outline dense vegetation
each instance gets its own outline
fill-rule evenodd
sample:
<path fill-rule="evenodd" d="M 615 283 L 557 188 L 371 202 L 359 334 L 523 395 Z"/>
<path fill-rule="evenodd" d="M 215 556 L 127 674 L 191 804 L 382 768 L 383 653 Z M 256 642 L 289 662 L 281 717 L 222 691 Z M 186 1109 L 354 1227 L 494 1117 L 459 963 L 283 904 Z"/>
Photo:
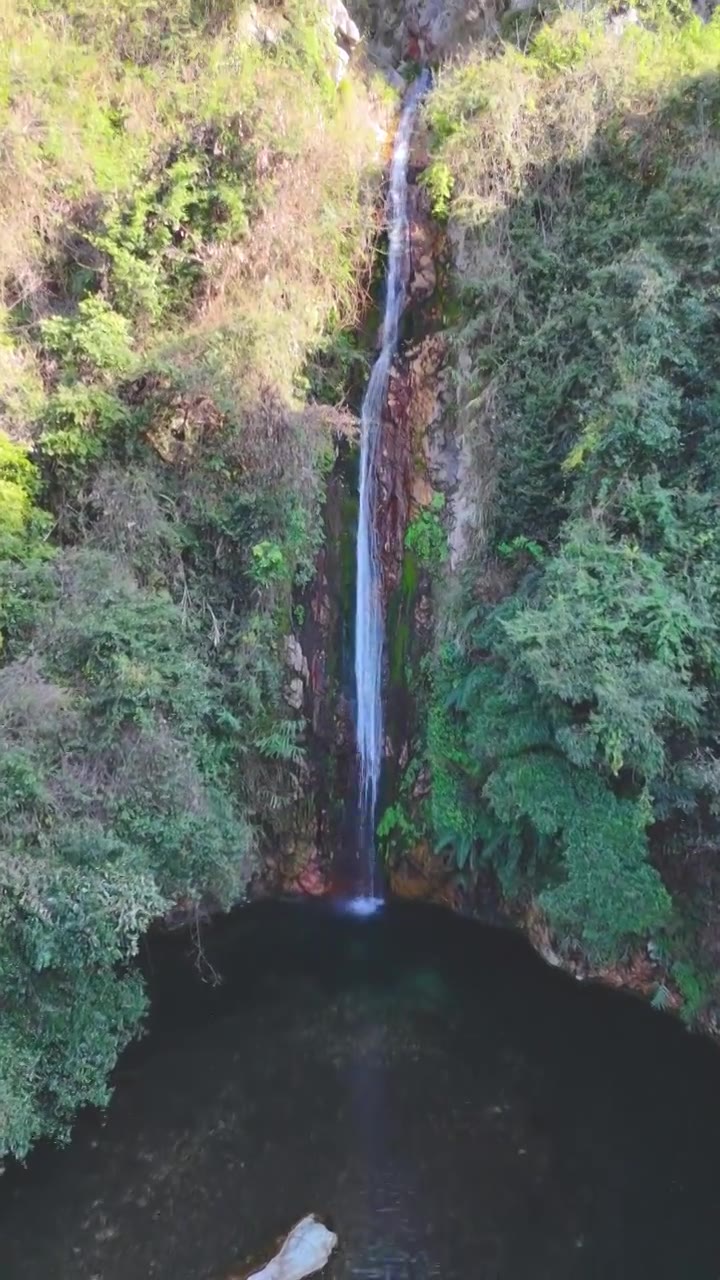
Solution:
<path fill-rule="evenodd" d="M 283 698 L 284 648 L 322 536 L 322 488 L 342 415 L 327 407 L 353 351 L 345 338 L 367 270 L 381 91 L 355 73 L 335 84 L 336 50 L 316 0 L 254 6 L 236 0 L 4 0 L 0 57 L 0 993 L 0 1151 L 23 1155 L 40 1134 L 63 1136 L 78 1105 L 106 1100 L 108 1071 L 143 1019 L 145 993 L 131 961 L 150 922 L 172 910 L 186 919 L 242 898 L 264 850 L 287 835 L 306 788 L 304 723 Z M 425 180 L 452 254 L 452 283 L 443 296 L 456 373 L 455 427 L 464 434 L 478 526 L 451 585 L 444 527 L 454 508 L 440 496 L 409 525 L 404 583 L 409 599 L 420 571 L 433 575 L 441 602 L 436 650 L 423 661 L 422 727 L 397 800 L 381 818 L 380 838 L 395 847 L 429 838 L 469 878 L 490 867 L 509 901 L 539 901 L 562 944 L 613 963 L 644 941 L 666 963 L 692 1014 L 709 998 L 720 960 L 719 780 L 720 414 L 720 19 L 703 24 L 676 4 L 628 15 L 531 10 L 506 19 L 506 34 L 441 68 L 427 107 L 434 156 Z M 408 606 L 392 672 L 409 658 Z"/>
<path fill-rule="evenodd" d="M 477 530 L 428 679 L 427 749 L 433 785 L 424 820 L 464 871 L 491 865 L 510 899 L 538 897 L 560 939 L 604 962 L 621 958 L 636 940 L 650 940 L 654 954 L 665 958 L 692 1014 L 708 995 L 720 943 L 719 832 L 720 617 L 720 320 L 720 23 L 657 8 L 623 17 L 605 12 L 525 14 L 508 21 L 506 42 L 477 49 L 442 74 L 428 107 L 435 157 L 426 179 L 438 214 L 447 219 L 454 264 L 454 322 L 458 411 L 480 496 Z"/>
<path fill-rule="evenodd" d="M 335 84 L 333 35 L 310 0 L 257 10 L 230 0 L 10 0 L 1 8 L 0 99 L 3 163 L 0 179 L 0 640 L 0 1150 L 23 1154 L 41 1133 L 62 1135 L 79 1104 L 105 1101 L 107 1073 L 144 1013 L 143 986 L 128 964 L 149 921 L 173 907 L 192 914 L 202 902 L 230 903 L 244 894 L 260 847 L 289 823 L 303 765 L 302 726 L 282 700 L 283 638 L 292 628 L 293 589 L 307 577 L 319 538 L 323 472 L 332 456 L 332 417 L 308 399 L 309 377 L 329 337 L 351 322 L 366 258 L 378 132 L 370 92 L 358 77 Z"/>

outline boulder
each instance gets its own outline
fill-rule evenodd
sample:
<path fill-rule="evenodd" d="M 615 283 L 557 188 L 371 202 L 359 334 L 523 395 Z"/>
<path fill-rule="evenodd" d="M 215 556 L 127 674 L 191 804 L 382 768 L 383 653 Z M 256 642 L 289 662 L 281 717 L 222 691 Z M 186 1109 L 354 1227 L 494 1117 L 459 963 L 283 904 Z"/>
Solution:
<path fill-rule="evenodd" d="M 460 906 L 454 871 L 447 866 L 445 861 L 434 853 L 426 841 L 419 841 L 415 846 L 407 850 L 399 862 L 390 867 L 390 885 L 393 896 L 404 900 L 431 901 L 456 909 Z"/>
<path fill-rule="evenodd" d="M 257 4 L 253 3 L 243 11 L 238 20 L 237 33 L 238 39 L 242 42 L 276 45 L 279 41 L 280 31 L 261 16 Z M 285 24 L 284 17 L 280 23 Z"/>

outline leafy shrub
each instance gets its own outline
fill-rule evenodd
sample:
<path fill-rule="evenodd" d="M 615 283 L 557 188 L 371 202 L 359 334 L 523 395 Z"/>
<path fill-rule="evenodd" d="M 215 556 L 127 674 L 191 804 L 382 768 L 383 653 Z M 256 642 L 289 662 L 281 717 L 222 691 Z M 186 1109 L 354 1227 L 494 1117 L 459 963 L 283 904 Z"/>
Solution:
<path fill-rule="evenodd" d="M 454 177 L 447 163 L 441 160 L 436 160 L 427 167 L 422 176 L 422 183 L 428 191 L 434 216 L 441 221 L 446 221 L 449 214 L 454 185 Z"/>
<path fill-rule="evenodd" d="M 38 545 L 48 528 L 49 516 L 35 505 L 40 489 L 40 475 L 37 468 L 28 456 L 28 450 L 10 440 L 6 434 L 0 431 L 0 557 L 11 555 L 20 556 L 41 551 Z"/>
<path fill-rule="evenodd" d="M 92 295 L 80 301 L 76 313 L 71 317 L 53 317 L 42 322 L 40 328 L 44 345 L 61 359 L 67 373 L 101 373 L 120 374 L 127 373 L 133 362 L 130 340 L 131 327 L 128 317 L 117 313 L 100 297 Z"/>
<path fill-rule="evenodd" d="M 410 522 L 407 529 L 405 540 L 405 547 L 416 556 L 421 565 L 438 568 L 448 556 L 447 539 L 440 517 L 445 502 L 444 495 L 435 493 L 429 506 L 422 508 Z"/>
<path fill-rule="evenodd" d="M 117 433 L 128 427 L 132 419 L 127 406 L 112 393 L 80 383 L 60 387 L 48 399 L 45 406 L 39 442 L 39 453 L 43 460 L 51 461 L 55 470 L 65 474 L 82 475 L 90 465 L 104 456 Z"/>

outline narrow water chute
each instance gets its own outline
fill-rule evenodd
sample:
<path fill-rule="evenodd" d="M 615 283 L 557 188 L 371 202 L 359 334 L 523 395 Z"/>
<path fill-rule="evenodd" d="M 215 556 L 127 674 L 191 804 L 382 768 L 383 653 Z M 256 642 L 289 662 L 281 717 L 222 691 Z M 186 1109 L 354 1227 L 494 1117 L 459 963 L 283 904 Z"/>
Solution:
<path fill-rule="evenodd" d="M 379 904 L 374 841 L 374 830 L 383 752 L 383 719 L 382 676 L 384 633 L 382 590 L 382 568 L 376 530 L 376 474 L 383 413 L 386 405 L 392 362 L 398 347 L 400 322 L 406 301 L 409 266 L 408 168 L 411 137 L 420 101 L 429 84 L 429 74 L 425 72 L 415 81 L 405 97 L 394 146 L 389 179 L 388 216 L 388 260 L 381 349 L 371 373 L 362 406 L 358 528 L 355 639 L 356 727 L 359 770 L 359 852 L 362 864 L 359 902 Z"/>

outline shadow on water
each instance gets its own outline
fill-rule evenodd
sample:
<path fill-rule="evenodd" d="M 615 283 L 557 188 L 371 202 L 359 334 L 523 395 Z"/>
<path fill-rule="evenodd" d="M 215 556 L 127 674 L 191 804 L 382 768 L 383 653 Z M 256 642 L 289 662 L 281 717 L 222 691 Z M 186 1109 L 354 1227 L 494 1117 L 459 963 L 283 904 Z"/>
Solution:
<path fill-rule="evenodd" d="M 146 958 L 154 1002 L 150 1035 L 122 1060 L 108 1117 L 84 1116 L 70 1149 L 38 1151 L 25 1170 L 9 1170 L 1 1185 L 2 1280 L 211 1280 L 235 1273 L 307 1211 L 319 1211 L 339 1234 L 341 1247 L 326 1273 L 334 1280 L 624 1280 L 716 1280 L 720 1275 L 717 1166 L 720 1155 L 720 1053 L 632 999 L 582 986 L 547 968 L 520 939 L 425 907 L 394 905 L 365 920 L 316 904 L 257 904 L 218 922 L 207 935 L 207 957 L 224 979 L 216 988 L 200 982 L 184 938 L 158 940 Z"/>

